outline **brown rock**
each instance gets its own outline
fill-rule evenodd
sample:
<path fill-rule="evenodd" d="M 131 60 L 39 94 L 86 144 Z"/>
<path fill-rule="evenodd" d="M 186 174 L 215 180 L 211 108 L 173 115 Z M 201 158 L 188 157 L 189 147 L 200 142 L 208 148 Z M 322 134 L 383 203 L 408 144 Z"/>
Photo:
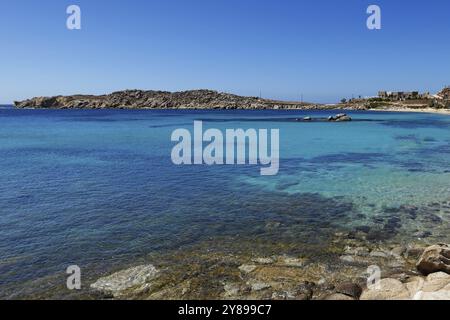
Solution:
<path fill-rule="evenodd" d="M 417 264 L 417 269 L 424 275 L 429 275 L 429 274 L 442 271 L 443 272 L 450 274 L 450 247 L 445 244 L 440 244 L 426 248 L 424 252 L 420 258 Z"/>
<path fill-rule="evenodd" d="M 334 294 L 329 295 L 324 298 L 323 300 L 332 300 L 336 301 L 355 300 L 355 299 L 347 295 L 338 293 L 334 293 Z"/>
<path fill-rule="evenodd" d="M 359 299 L 363 291 L 361 287 L 357 284 L 349 282 L 345 283 L 343 283 L 337 286 L 336 291 L 337 293 L 346 295 L 351 297 L 355 299 Z"/>
<path fill-rule="evenodd" d="M 387 278 L 388 279 L 383 279 L 379 281 L 378 286 L 364 290 L 359 300 L 410 300 L 410 293 L 406 285 L 399 281 L 399 280 Z"/>

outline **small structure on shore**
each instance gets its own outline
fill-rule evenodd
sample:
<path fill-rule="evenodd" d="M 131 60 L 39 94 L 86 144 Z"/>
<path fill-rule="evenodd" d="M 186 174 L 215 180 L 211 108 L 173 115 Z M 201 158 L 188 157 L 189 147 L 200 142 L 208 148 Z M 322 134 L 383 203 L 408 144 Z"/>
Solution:
<path fill-rule="evenodd" d="M 417 91 L 404 92 L 402 91 L 395 92 L 387 91 L 379 91 L 378 93 L 378 97 L 384 99 L 386 99 L 392 101 L 400 101 L 416 99 L 426 99 L 430 97 L 430 94 L 427 92 L 422 94 Z"/>

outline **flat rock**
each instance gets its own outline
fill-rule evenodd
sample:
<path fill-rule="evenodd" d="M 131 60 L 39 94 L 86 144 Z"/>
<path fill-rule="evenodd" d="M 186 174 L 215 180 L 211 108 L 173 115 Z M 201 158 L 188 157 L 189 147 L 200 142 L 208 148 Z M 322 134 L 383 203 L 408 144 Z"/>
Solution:
<path fill-rule="evenodd" d="M 271 285 L 267 283 L 263 282 L 255 281 L 257 282 L 251 282 L 247 283 L 251 286 L 251 290 L 254 291 L 260 291 L 265 290 L 271 288 Z"/>
<path fill-rule="evenodd" d="M 303 267 L 305 263 L 305 260 L 300 258 L 288 257 L 284 257 L 281 259 L 281 263 L 285 266 L 290 267 Z"/>
<path fill-rule="evenodd" d="M 372 251 L 370 254 L 371 257 L 380 258 L 388 258 L 389 256 L 388 254 L 382 251 Z"/>
<path fill-rule="evenodd" d="M 396 256 L 397 257 L 401 256 L 406 253 L 406 248 L 402 246 L 397 246 L 392 249 L 390 253 L 392 256 Z"/>
<path fill-rule="evenodd" d="M 120 271 L 109 276 L 101 278 L 91 285 L 91 289 L 95 290 L 104 294 L 113 296 L 114 297 L 120 297 L 123 293 L 129 289 L 137 287 L 148 286 L 150 285 L 149 281 L 153 280 L 159 275 L 159 271 L 152 265 L 142 265 L 136 267 Z"/>
<path fill-rule="evenodd" d="M 379 281 L 378 285 L 371 288 L 365 289 L 361 296 L 359 300 L 406 300 L 410 299 L 410 294 L 408 289 L 405 284 L 396 279 L 386 278 L 388 279 L 383 279 Z"/>
<path fill-rule="evenodd" d="M 251 261 L 258 264 L 267 265 L 271 264 L 275 262 L 275 260 L 271 258 L 256 258 Z"/>
<path fill-rule="evenodd" d="M 239 270 L 244 273 L 251 273 L 256 270 L 257 266 L 255 265 L 244 264 L 239 267 Z"/>

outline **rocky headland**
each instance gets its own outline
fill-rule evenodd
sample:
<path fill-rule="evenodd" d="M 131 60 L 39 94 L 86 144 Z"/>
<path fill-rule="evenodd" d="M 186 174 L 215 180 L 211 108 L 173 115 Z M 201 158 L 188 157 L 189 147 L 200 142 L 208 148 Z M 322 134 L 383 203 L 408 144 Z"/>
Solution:
<path fill-rule="evenodd" d="M 133 109 L 320 109 L 326 107 L 322 105 L 298 102 L 293 102 L 272 100 L 255 97 L 247 97 L 226 93 L 209 90 L 195 90 L 179 92 L 155 91 L 127 90 L 99 96 L 91 95 L 80 95 L 45 97 L 36 97 L 28 100 L 15 102 L 15 108 L 37 108 L 60 109 L 105 109 L 110 108 Z"/>
<path fill-rule="evenodd" d="M 251 110 L 266 109 L 279 110 L 277 109 L 310 110 L 367 110 L 400 111 L 445 112 L 450 111 L 450 103 L 448 99 L 448 93 L 440 93 L 445 98 L 437 99 L 431 99 L 396 101 L 391 101 L 375 98 L 354 99 L 336 104 L 322 104 L 293 101 L 284 101 L 242 96 L 210 90 L 193 90 L 180 92 L 131 90 L 126 90 L 103 95 L 79 95 L 44 97 L 35 97 L 27 100 L 14 102 L 15 107 L 21 109 L 117 109 L 203 109 L 207 110 L 214 109 L 247 109 Z"/>

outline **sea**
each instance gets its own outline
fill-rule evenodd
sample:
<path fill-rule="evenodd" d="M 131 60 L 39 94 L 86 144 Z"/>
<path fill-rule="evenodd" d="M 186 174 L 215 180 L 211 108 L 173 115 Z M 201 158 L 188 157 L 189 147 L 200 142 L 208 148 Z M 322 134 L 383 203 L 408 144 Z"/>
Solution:
<path fill-rule="evenodd" d="M 361 230 L 368 233 L 368 241 L 408 243 L 415 240 L 427 243 L 447 242 L 450 237 L 450 116 L 422 113 L 349 111 L 353 121 L 343 123 L 320 121 L 341 111 L 222 110 L 212 111 L 177 110 L 19 110 L 2 105 L 0 114 L 0 298 L 13 299 L 48 297 L 64 298 L 67 267 L 74 265 L 80 266 L 86 286 L 102 275 L 156 259 L 157 255 L 171 254 L 192 248 L 203 248 L 202 243 L 217 251 L 230 252 L 247 250 L 252 253 L 270 250 L 270 244 L 294 253 L 327 258 L 321 249 L 335 232 Z M 258 165 L 174 165 L 171 159 L 173 130 L 183 128 L 192 130 L 195 120 L 202 121 L 205 129 L 279 129 L 280 169 L 276 176 L 261 176 Z M 311 116 L 311 122 L 296 121 Z"/>

